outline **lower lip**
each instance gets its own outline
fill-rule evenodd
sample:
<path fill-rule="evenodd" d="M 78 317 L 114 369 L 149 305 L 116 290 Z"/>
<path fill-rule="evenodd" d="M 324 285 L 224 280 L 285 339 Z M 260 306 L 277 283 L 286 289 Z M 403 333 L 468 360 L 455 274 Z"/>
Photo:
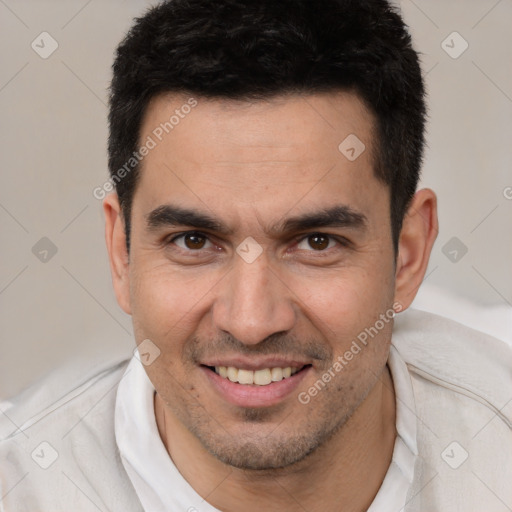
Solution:
<path fill-rule="evenodd" d="M 228 379 L 222 377 L 215 372 L 205 367 L 201 367 L 201 369 L 212 384 L 214 388 L 227 402 L 240 407 L 268 407 L 279 403 L 293 392 L 313 367 L 309 366 L 289 377 L 263 386 L 255 385 L 245 385 L 232 382 Z"/>

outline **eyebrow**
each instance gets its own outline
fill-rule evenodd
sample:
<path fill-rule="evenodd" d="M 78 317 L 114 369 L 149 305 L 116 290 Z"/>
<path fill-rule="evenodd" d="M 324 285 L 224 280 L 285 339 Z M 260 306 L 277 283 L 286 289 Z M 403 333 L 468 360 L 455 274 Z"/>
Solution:
<path fill-rule="evenodd" d="M 311 212 L 288 218 L 271 227 L 268 231 L 269 236 L 274 236 L 319 228 L 347 228 L 365 230 L 368 224 L 367 216 L 346 205 L 337 205 L 317 211 Z M 157 207 L 146 216 L 147 228 L 150 232 L 164 227 L 179 226 L 188 226 L 202 230 L 207 230 L 227 236 L 233 234 L 234 230 L 215 218 L 206 213 L 170 204 Z"/>

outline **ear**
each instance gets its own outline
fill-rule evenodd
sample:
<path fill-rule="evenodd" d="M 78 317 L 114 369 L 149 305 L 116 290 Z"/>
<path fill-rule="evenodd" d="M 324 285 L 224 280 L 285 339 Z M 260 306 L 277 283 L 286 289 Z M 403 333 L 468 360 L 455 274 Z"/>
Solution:
<path fill-rule="evenodd" d="M 395 280 L 395 302 L 399 302 L 402 306 L 401 311 L 407 309 L 413 301 L 424 278 L 428 264 L 432 248 L 438 233 L 437 200 L 435 193 L 430 189 L 422 189 L 415 194 L 404 218 L 400 235 Z"/>
<path fill-rule="evenodd" d="M 103 202 L 103 208 L 105 216 L 105 236 L 109 257 L 113 285 L 117 300 L 120 306 L 127 314 L 131 314 L 129 288 L 129 257 L 126 246 L 126 242 L 125 225 L 120 206 L 117 194 L 114 193 L 106 196 Z"/>

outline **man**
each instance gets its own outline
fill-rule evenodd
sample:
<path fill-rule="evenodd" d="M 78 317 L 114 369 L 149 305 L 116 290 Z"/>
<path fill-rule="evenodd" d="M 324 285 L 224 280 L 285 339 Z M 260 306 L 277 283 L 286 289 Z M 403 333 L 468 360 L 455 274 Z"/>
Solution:
<path fill-rule="evenodd" d="M 144 511 L 390 511 L 506 510 L 512 508 L 510 451 L 512 444 L 510 351 L 503 343 L 448 320 L 408 310 L 423 279 L 437 231 L 436 195 L 429 189 L 416 191 L 424 142 L 424 91 L 420 68 L 402 19 L 386 1 L 300 0 L 269 1 L 171 0 L 153 8 L 138 20 L 116 52 L 110 102 L 109 169 L 117 192 L 104 198 L 106 238 L 115 292 L 121 308 L 132 317 L 138 350 L 133 358 L 110 366 L 49 402 L 38 390 L 29 390 L 5 413 L 38 409 L 18 428 L 2 426 L 8 434 L 0 445 L 1 511 L 119 510 Z"/>

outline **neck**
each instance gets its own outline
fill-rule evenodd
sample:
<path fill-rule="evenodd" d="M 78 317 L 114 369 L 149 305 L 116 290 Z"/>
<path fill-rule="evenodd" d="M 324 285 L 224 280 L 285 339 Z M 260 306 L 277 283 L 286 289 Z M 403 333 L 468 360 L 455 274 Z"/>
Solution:
<path fill-rule="evenodd" d="M 262 509 L 280 510 L 284 512 L 295 511 L 300 508 L 313 512 L 339 510 L 342 503 L 344 512 L 365 510 L 370 506 L 382 483 L 391 461 L 396 434 L 395 419 L 395 395 L 391 376 L 387 364 L 376 384 L 346 424 L 331 439 L 301 462 L 285 469 L 266 471 L 245 471 L 225 465 L 207 452 L 196 438 L 169 412 L 157 393 L 155 393 L 155 414 L 160 435 L 174 463 L 182 475 L 199 494 L 214 507 L 225 512 L 232 512 L 242 509 L 248 512 L 258 512 Z"/>

